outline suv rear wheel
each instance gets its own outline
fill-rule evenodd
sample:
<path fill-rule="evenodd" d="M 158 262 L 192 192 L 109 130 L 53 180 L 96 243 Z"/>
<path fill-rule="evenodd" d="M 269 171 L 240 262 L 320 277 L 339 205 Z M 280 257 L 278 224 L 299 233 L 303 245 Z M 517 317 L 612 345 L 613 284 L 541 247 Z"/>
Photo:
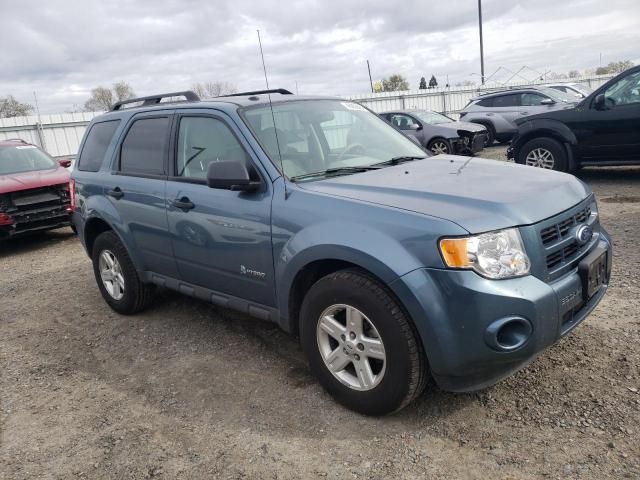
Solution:
<path fill-rule="evenodd" d="M 134 266 L 124 246 L 116 234 L 110 230 L 99 235 L 96 239 L 93 247 L 92 256 L 95 278 L 103 297 L 113 310 L 122 314 L 132 314 L 140 311 L 149 306 L 153 299 L 154 286 L 141 282 Z"/>
<path fill-rule="evenodd" d="M 349 408 L 367 415 L 380 415 L 399 410 L 421 394 L 426 382 L 427 370 L 424 353 L 414 328 L 400 306 L 383 285 L 363 272 L 356 270 L 342 270 L 324 277 L 314 284 L 304 298 L 300 314 L 301 341 L 312 371 L 327 391 L 338 401 Z"/>
<path fill-rule="evenodd" d="M 518 163 L 531 166 L 566 172 L 568 169 L 567 160 L 567 156 L 563 145 L 554 139 L 545 137 L 535 138 L 529 141 L 520 148 Z"/>

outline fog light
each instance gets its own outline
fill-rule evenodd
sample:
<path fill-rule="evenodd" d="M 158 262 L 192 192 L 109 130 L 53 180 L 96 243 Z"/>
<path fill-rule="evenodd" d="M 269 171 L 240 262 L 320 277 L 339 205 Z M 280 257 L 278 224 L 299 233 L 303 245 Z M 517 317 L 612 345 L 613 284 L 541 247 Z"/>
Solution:
<path fill-rule="evenodd" d="M 500 351 L 513 351 L 523 346 L 529 339 L 533 330 L 531 323 L 527 319 L 520 317 L 507 317 L 495 321 L 485 330 L 485 341 L 492 349 Z"/>

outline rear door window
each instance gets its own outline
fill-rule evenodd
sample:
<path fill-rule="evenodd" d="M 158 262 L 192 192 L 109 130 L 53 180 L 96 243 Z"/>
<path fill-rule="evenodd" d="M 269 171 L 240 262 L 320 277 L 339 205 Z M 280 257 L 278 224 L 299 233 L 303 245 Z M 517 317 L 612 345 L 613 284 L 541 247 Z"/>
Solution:
<path fill-rule="evenodd" d="M 82 171 L 97 172 L 100 168 L 105 158 L 109 144 L 111 143 L 113 136 L 120 122 L 119 120 L 113 120 L 104 122 L 96 123 L 92 126 L 88 133 L 78 161 L 78 170 Z"/>
<path fill-rule="evenodd" d="M 121 147 L 120 158 L 120 171 L 125 174 L 141 175 L 166 175 L 167 144 L 169 135 L 169 127 L 170 121 L 169 116 L 137 119 L 132 125 L 126 135 Z"/>

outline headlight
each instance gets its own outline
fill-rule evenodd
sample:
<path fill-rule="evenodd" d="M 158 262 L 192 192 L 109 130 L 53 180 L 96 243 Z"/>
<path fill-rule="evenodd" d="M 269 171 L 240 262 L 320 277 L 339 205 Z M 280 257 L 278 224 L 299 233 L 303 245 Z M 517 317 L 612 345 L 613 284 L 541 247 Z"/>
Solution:
<path fill-rule="evenodd" d="M 481 275 L 493 279 L 501 279 L 527 275 L 530 271 L 530 261 L 525 251 L 519 231 L 515 228 L 485 233 L 468 237 L 441 239 L 439 247 L 445 263 L 448 267 L 458 269 L 472 269 Z"/>

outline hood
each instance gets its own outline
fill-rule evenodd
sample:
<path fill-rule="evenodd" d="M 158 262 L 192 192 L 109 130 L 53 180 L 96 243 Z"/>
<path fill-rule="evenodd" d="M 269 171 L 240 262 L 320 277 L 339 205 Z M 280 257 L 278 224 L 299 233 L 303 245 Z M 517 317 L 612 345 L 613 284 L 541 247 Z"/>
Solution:
<path fill-rule="evenodd" d="M 544 112 L 525 116 L 514 119 L 515 124 L 519 126 L 524 123 L 533 119 L 554 118 L 556 113 L 568 110 L 572 110 L 576 108 L 581 102 L 576 103 L 564 104 L 557 104 L 551 108 Z"/>
<path fill-rule="evenodd" d="M 571 175 L 558 172 L 493 160 L 447 155 L 437 156 L 371 171 L 317 181 L 298 184 L 303 189 L 333 196 L 339 196 L 410 211 L 449 220 L 459 225 L 471 233 L 478 233 L 504 228 L 535 223 L 560 213 L 586 198 L 591 192 L 587 186 Z"/>
<path fill-rule="evenodd" d="M 0 194 L 8 193 L 35 188 L 50 186 L 69 182 L 70 174 L 64 167 L 58 167 L 53 169 L 14 173 L 10 174 L 0 175 Z"/>
<path fill-rule="evenodd" d="M 476 133 L 486 131 L 486 127 L 482 125 L 474 123 L 461 121 L 456 121 L 454 122 L 446 123 L 431 125 L 430 124 L 429 128 L 434 128 L 436 127 L 448 130 L 456 131 L 460 130 L 464 130 L 469 132 Z"/>

